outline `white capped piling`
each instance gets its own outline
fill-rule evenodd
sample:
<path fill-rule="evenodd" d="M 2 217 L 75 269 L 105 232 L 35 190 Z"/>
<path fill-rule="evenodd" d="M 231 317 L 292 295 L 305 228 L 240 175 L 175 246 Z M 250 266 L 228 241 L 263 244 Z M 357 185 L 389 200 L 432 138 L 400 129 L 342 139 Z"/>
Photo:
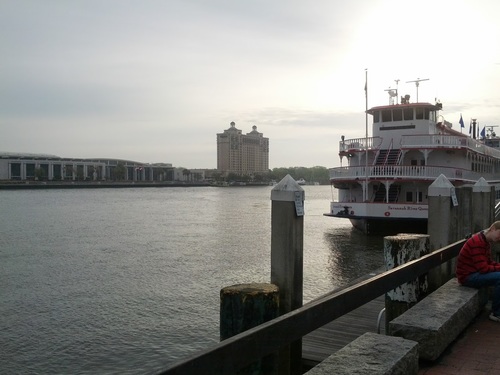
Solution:
<path fill-rule="evenodd" d="M 428 233 L 430 236 L 430 247 L 432 251 L 442 248 L 460 239 L 465 237 L 464 228 L 468 229 L 471 225 L 471 215 L 470 210 L 472 189 L 466 186 L 456 189 L 442 173 L 429 187 L 428 192 Z M 432 292 L 449 280 L 453 276 L 454 270 L 454 261 L 449 261 L 429 271 L 429 291 Z"/>
<path fill-rule="evenodd" d="M 495 220 L 494 214 L 495 198 L 495 187 L 491 185 L 482 177 L 472 186 L 472 229 L 471 233 L 475 233 L 489 227 Z"/>
<path fill-rule="evenodd" d="M 441 248 L 449 244 L 450 236 L 451 222 L 456 222 L 457 210 L 452 208 L 458 206 L 458 200 L 456 196 L 456 192 L 454 187 L 442 173 L 428 188 L 428 233 L 431 238 L 431 248 L 434 250 Z"/>
<path fill-rule="evenodd" d="M 384 237 L 384 257 L 386 270 L 390 270 L 406 263 L 410 261 L 418 259 L 422 256 L 430 253 L 430 246 L 429 235 L 421 234 L 403 234 L 392 236 L 388 236 Z M 413 281 L 403 284 L 385 294 L 385 308 L 386 328 L 389 322 L 400 315 L 423 298 L 427 294 L 428 286 L 427 275 L 424 274 Z"/>
<path fill-rule="evenodd" d="M 495 187 L 487 183 L 487 182 L 484 178 L 480 178 L 472 188 L 473 192 L 472 197 L 473 204 L 472 209 L 472 229 L 469 233 L 475 233 L 487 228 L 496 220 L 495 215 L 495 210 L 496 194 Z M 500 261 L 500 244 L 493 244 L 492 249 L 492 256 L 496 261 Z"/>
<path fill-rule="evenodd" d="M 271 283 L 277 285 L 279 289 L 279 310 L 282 315 L 303 306 L 303 252 L 304 206 L 305 192 L 291 176 L 287 175 L 272 189 L 271 194 L 272 205 L 271 232 Z M 280 351 L 280 374 L 300 374 L 302 351 L 302 340 L 298 340 Z"/>

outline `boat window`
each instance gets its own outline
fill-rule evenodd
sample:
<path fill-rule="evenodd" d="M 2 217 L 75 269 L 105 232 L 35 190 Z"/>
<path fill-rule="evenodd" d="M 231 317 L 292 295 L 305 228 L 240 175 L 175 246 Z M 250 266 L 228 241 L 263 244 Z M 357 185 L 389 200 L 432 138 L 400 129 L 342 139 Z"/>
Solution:
<path fill-rule="evenodd" d="M 405 108 L 403 111 L 404 116 L 404 120 L 413 120 L 413 108 Z"/>
<path fill-rule="evenodd" d="M 392 120 L 392 111 L 390 110 L 382 110 L 382 122 L 391 122 Z"/>
<path fill-rule="evenodd" d="M 406 194 L 406 202 L 413 202 L 413 193 L 411 191 L 407 191 Z"/>
<path fill-rule="evenodd" d="M 430 110 L 427 108 L 425 108 L 424 111 L 424 119 L 429 119 L 430 117 Z"/>
<path fill-rule="evenodd" d="M 417 160 L 411 160 L 411 162 L 410 162 L 412 166 L 417 166 Z"/>
<path fill-rule="evenodd" d="M 424 119 L 424 109 L 422 108 L 416 108 L 416 117 L 417 121 L 419 119 Z"/>
<path fill-rule="evenodd" d="M 423 198 L 422 192 L 418 192 L 417 204 L 418 203 L 423 201 L 422 196 Z"/>
<path fill-rule="evenodd" d="M 401 109 L 397 109 L 393 110 L 393 121 L 401 121 L 403 120 L 403 116 L 402 111 Z"/>
<path fill-rule="evenodd" d="M 436 113 L 435 111 L 431 111 L 430 114 L 430 118 L 434 123 L 436 120 Z"/>
<path fill-rule="evenodd" d="M 374 111 L 373 114 L 373 120 L 375 123 L 380 122 L 380 112 L 378 111 Z"/>

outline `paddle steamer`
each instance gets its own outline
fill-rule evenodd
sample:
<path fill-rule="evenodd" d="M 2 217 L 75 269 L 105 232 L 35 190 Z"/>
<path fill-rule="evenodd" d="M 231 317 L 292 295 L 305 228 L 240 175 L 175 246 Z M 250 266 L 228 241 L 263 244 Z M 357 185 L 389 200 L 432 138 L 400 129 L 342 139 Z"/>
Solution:
<path fill-rule="evenodd" d="M 466 130 L 461 116 L 458 130 L 453 129 L 451 124 L 440 113 L 443 108 L 441 103 L 418 102 L 418 83 L 423 80 L 415 80 L 417 91 L 417 102 L 411 102 L 409 95 L 402 96 L 398 101 L 397 90 L 389 90 L 389 104 L 370 108 L 366 113 L 372 117 L 372 135 L 353 139 L 346 139 L 342 135 L 339 145 L 340 162 L 348 165 L 330 169 L 330 182 L 338 192 L 338 200 L 331 202 L 329 216 L 349 219 L 353 226 L 368 234 L 392 234 L 400 232 L 427 233 L 428 202 L 427 191 L 430 184 L 443 174 L 454 186 L 476 183 L 481 176 L 489 183 L 496 185 L 500 183 L 500 140 L 494 132 L 494 126 L 484 126 L 480 132 L 478 120 L 473 118 Z M 461 132 L 469 130 L 467 134 Z"/>

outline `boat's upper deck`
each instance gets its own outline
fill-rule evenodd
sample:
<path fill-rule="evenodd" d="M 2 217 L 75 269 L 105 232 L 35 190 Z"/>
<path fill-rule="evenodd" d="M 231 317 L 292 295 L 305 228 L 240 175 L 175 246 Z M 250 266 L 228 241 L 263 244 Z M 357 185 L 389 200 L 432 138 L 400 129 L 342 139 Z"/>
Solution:
<path fill-rule="evenodd" d="M 383 106 L 374 107 L 368 110 L 367 113 L 373 115 L 372 132 L 373 137 L 380 137 L 384 139 L 390 139 L 394 142 L 398 142 L 403 135 L 413 135 L 438 134 L 439 130 L 436 126 L 438 122 L 438 111 L 442 108 L 440 104 L 420 103 L 413 103 L 405 102 L 402 104 L 394 104 Z M 382 145 L 382 147 L 388 147 L 388 145 Z"/>

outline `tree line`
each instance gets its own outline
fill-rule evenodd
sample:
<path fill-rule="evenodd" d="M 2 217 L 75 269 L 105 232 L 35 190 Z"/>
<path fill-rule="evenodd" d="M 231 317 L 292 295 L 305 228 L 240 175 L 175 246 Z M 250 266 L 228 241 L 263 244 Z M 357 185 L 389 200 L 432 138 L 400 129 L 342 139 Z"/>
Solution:
<path fill-rule="evenodd" d="M 234 173 L 230 173 L 224 178 L 221 174 L 215 173 L 213 177 L 217 181 L 225 181 L 229 182 L 232 181 L 255 182 L 269 182 L 274 181 L 278 182 L 288 174 L 296 180 L 303 179 L 308 183 L 329 184 L 329 171 L 326 167 L 318 166 L 313 167 L 284 167 L 274 168 L 268 172 L 263 174 L 254 174 L 253 176 L 245 175 L 239 175 Z"/>

